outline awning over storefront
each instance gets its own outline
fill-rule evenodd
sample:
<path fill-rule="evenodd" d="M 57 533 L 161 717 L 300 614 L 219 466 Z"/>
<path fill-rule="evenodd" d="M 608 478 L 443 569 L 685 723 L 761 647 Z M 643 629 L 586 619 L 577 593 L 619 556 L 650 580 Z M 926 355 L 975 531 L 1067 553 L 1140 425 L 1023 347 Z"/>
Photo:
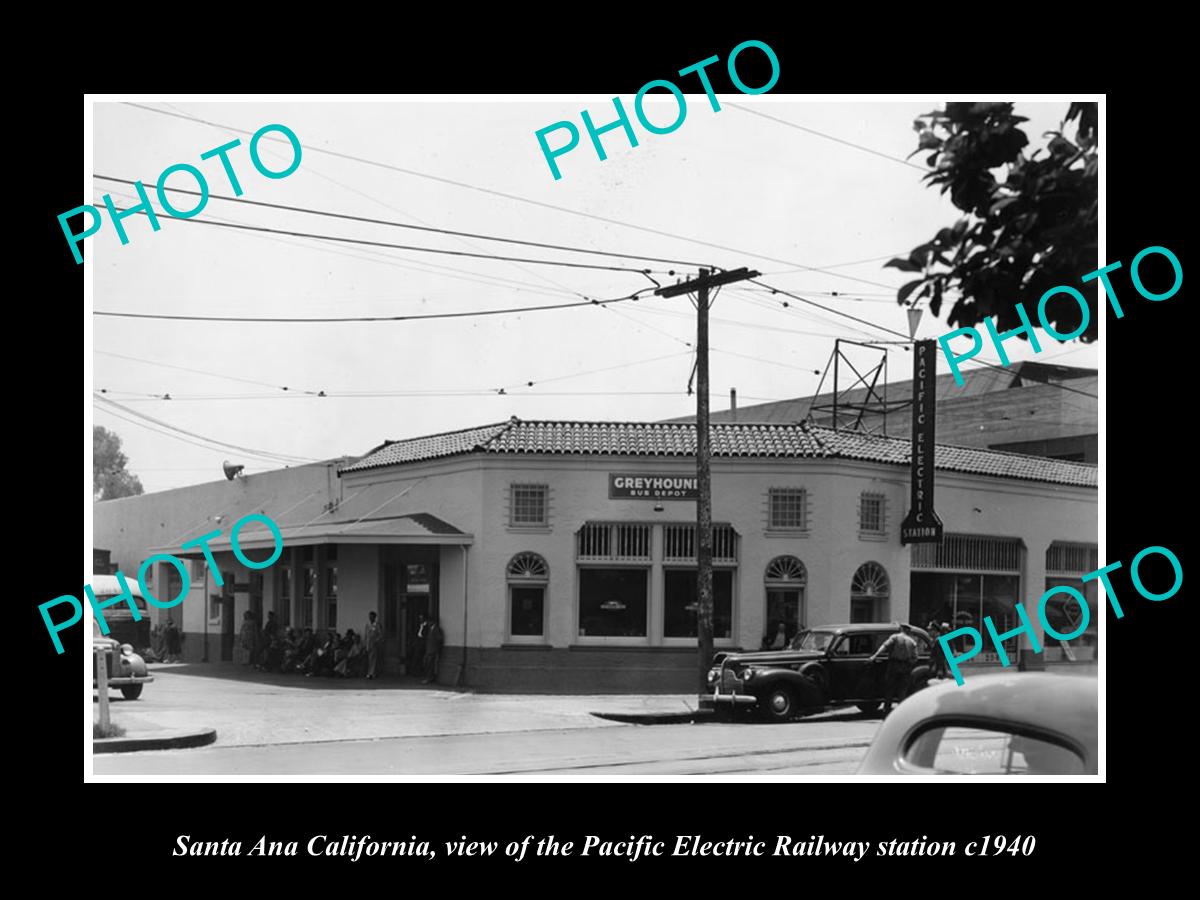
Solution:
<path fill-rule="evenodd" d="M 434 515 L 425 512 L 402 515 L 295 525 L 279 525 L 284 547 L 326 544 L 401 544 L 465 546 L 473 543 L 473 537 Z M 243 549 L 271 549 L 275 546 L 273 536 L 265 524 L 253 520 L 239 531 L 238 544 Z M 203 549 L 198 546 L 182 550 L 177 546 L 155 548 L 155 552 L 168 553 L 181 558 L 204 558 Z M 225 532 L 208 544 L 210 551 L 215 553 L 232 551 L 229 533 Z"/>

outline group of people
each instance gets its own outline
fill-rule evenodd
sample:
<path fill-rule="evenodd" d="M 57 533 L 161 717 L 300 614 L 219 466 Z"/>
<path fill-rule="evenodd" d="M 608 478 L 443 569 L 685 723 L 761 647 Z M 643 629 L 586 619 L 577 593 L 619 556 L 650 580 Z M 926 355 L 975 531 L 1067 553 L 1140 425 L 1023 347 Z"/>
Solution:
<path fill-rule="evenodd" d="M 181 660 L 182 633 L 171 616 L 167 616 L 165 623 L 153 626 L 150 631 L 151 644 L 149 653 L 145 654 L 147 662 L 177 662 Z"/>
<path fill-rule="evenodd" d="M 319 638 L 310 626 L 299 632 L 291 627 L 281 627 L 271 610 L 261 630 L 254 612 L 246 611 L 237 648 L 237 661 L 265 672 L 294 673 L 312 676 L 375 679 L 382 675 L 385 636 L 375 611 L 368 613 L 368 622 L 361 635 L 350 628 L 343 634 L 330 627 Z M 444 637 L 437 622 L 422 616 L 417 641 L 420 652 L 408 660 L 408 673 L 424 675 L 423 684 L 436 681 Z"/>

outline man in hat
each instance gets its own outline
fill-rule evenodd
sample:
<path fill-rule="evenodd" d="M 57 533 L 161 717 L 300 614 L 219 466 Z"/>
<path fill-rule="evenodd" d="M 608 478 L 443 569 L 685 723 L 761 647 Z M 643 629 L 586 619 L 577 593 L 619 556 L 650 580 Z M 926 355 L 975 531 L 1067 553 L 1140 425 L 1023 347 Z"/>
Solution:
<path fill-rule="evenodd" d="M 939 637 L 949 632 L 949 625 L 945 623 L 939 623 L 935 620 L 930 622 L 927 628 L 931 641 L 931 667 L 930 678 L 945 679 L 947 671 L 946 658 Z"/>
<path fill-rule="evenodd" d="M 899 631 L 891 635 L 871 657 L 872 663 L 886 659 L 886 669 L 884 675 L 884 715 L 891 711 L 893 696 L 899 704 L 907 694 L 912 671 L 918 655 L 918 648 L 915 640 L 912 636 L 912 627 L 907 624 L 901 624 Z"/>

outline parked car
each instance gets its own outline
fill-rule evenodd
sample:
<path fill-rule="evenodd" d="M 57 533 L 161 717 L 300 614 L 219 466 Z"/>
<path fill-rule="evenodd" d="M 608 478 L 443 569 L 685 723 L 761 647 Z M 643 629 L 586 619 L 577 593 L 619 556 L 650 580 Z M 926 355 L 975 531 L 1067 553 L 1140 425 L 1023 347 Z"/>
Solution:
<path fill-rule="evenodd" d="M 109 629 L 108 636 L 122 643 L 127 643 L 139 651 L 151 647 L 149 611 L 145 600 L 142 596 L 138 581 L 134 578 L 129 578 L 126 583 L 141 617 L 139 621 L 134 621 L 132 612 L 127 603 L 118 603 L 104 609 L 105 620 Z M 120 583 L 114 575 L 93 575 L 89 582 L 98 603 L 103 602 L 119 595 L 122 591 Z"/>
<path fill-rule="evenodd" d="M 950 680 L 905 700 L 885 719 L 859 768 L 859 774 L 918 775 L 1093 775 L 1098 773 L 1098 681 L 1093 675 L 1008 672 L 967 676 L 961 686 Z"/>
<path fill-rule="evenodd" d="M 860 623 L 824 626 L 798 632 L 787 649 L 755 652 L 717 652 L 707 680 L 712 694 L 702 699 L 701 708 L 712 708 L 719 714 L 730 716 L 738 709 L 754 710 L 772 720 L 787 721 L 802 712 L 813 712 L 833 706 L 855 705 L 864 712 L 876 711 L 883 701 L 883 662 L 872 663 L 869 658 L 889 636 L 901 630 L 899 623 Z M 911 633 L 918 645 L 918 659 L 911 676 L 909 692 L 923 689 L 930 675 L 931 640 L 925 631 L 914 626 Z"/>
<path fill-rule="evenodd" d="M 153 681 L 143 657 L 136 652 L 132 641 L 139 641 L 138 646 L 149 646 L 149 628 L 145 600 L 141 596 L 135 581 L 128 586 L 143 618 L 138 622 L 133 621 L 133 616 L 127 604 L 117 604 L 104 610 L 105 620 L 109 627 L 109 635 L 102 635 L 98 620 L 93 617 L 93 688 L 97 687 L 95 668 L 96 652 L 105 660 L 108 687 L 120 689 L 126 699 L 133 700 L 140 696 L 145 684 Z M 99 603 L 120 593 L 120 585 L 113 575 L 96 575 L 89 582 Z"/>

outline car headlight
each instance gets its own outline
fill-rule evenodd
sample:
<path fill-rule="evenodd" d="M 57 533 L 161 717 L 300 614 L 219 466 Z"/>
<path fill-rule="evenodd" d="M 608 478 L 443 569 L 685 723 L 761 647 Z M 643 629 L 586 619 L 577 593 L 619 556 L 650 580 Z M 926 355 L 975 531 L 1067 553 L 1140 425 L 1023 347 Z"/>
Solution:
<path fill-rule="evenodd" d="M 758 670 L 751 668 L 746 668 L 741 674 L 741 679 L 744 681 L 748 681 L 759 674 Z"/>
<path fill-rule="evenodd" d="M 707 680 L 710 684 L 714 682 L 718 679 L 719 675 L 719 670 L 715 668 L 708 670 L 707 676 Z"/>
<path fill-rule="evenodd" d="M 129 655 L 133 653 L 134 649 L 132 645 L 127 643 L 125 643 L 120 645 L 120 650 L 123 655 Z"/>

